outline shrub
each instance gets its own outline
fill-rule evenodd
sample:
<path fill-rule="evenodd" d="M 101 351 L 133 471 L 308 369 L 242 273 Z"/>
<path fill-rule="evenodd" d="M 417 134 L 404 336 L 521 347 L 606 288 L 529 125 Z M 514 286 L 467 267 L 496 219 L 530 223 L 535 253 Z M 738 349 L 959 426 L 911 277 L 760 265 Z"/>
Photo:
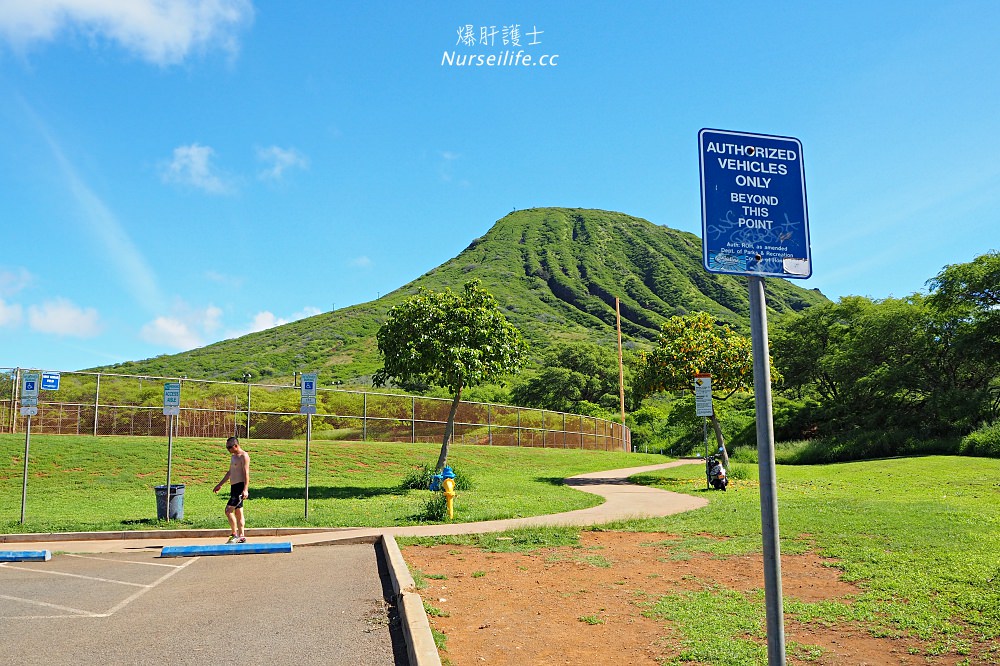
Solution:
<path fill-rule="evenodd" d="M 431 478 L 434 473 L 434 468 L 425 464 L 411 471 L 400 483 L 400 488 L 404 490 L 429 490 Z M 474 485 L 469 477 L 464 473 L 453 467 L 452 469 L 455 474 L 455 489 L 459 491 L 468 491 L 473 489 Z"/>
<path fill-rule="evenodd" d="M 447 503 L 443 493 L 435 492 L 430 497 L 425 503 L 423 509 L 417 514 L 416 519 L 425 522 L 443 522 L 448 520 Z"/>
<path fill-rule="evenodd" d="M 996 458 L 1000 458 L 1000 420 L 985 424 L 963 438 L 959 446 L 959 452 L 963 455 L 979 456 Z"/>

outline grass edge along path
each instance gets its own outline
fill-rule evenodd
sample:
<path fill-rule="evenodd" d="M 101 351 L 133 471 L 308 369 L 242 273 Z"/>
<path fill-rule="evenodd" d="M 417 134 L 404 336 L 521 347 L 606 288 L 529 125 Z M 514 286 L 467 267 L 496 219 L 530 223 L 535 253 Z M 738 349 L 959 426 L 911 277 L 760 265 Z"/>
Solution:
<path fill-rule="evenodd" d="M 861 591 L 855 598 L 809 603 L 785 597 L 785 621 L 820 627 L 850 622 L 875 637 L 906 637 L 919 639 L 924 647 L 915 659 L 947 657 L 959 663 L 981 664 L 1000 663 L 1000 560 L 995 551 L 1000 539 L 1000 461 L 939 456 L 803 467 L 778 466 L 780 524 L 783 554 L 814 552 Z M 670 624 L 684 656 L 699 663 L 724 665 L 765 664 L 763 595 L 709 587 L 698 592 L 685 591 L 659 598 L 644 612 Z M 614 531 L 663 532 L 679 536 L 686 552 L 707 554 L 724 567 L 728 557 L 761 553 L 759 490 L 755 468 L 745 467 L 728 493 L 708 493 L 710 504 L 703 510 L 660 518 L 621 521 L 585 529 Z M 435 544 L 468 545 L 499 552 L 522 552 L 577 543 L 579 528 L 534 528 L 503 533 L 429 538 L 398 538 L 400 545 Z M 704 496 L 702 469 L 696 465 L 638 475 L 631 480 L 667 490 Z M 789 644 L 789 654 L 807 662 L 819 657 L 816 646 Z"/>

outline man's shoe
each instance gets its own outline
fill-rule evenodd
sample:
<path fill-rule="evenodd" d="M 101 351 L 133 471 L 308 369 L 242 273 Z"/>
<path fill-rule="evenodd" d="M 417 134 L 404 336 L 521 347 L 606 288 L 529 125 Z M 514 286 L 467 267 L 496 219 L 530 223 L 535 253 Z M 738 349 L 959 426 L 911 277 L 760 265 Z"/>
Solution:
<path fill-rule="evenodd" d="M 236 534 L 232 534 L 229 538 L 226 543 L 230 544 L 238 542 L 238 538 L 239 538 Z"/>

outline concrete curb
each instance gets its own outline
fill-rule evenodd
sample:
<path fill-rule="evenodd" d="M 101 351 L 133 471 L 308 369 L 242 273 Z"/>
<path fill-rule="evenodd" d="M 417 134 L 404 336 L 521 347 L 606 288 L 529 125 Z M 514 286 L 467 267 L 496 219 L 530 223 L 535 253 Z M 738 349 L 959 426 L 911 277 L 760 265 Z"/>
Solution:
<path fill-rule="evenodd" d="M 424 608 L 421 596 L 415 591 L 415 584 L 394 537 L 390 535 L 382 535 L 379 541 L 383 552 L 395 595 L 410 666 L 441 666 L 441 662 Z"/>

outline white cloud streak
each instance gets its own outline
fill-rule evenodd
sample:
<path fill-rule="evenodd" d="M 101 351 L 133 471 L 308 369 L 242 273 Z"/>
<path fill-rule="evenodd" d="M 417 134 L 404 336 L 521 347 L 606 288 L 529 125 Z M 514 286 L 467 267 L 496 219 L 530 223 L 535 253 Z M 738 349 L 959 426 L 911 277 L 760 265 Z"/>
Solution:
<path fill-rule="evenodd" d="M 241 329 L 230 331 L 227 337 L 234 338 L 280 326 L 295 321 L 320 314 L 322 311 L 317 308 L 311 306 L 307 306 L 300 311 L 292 315 L 287 319 L 278 317 L 269 311 L 262 311 L 257 313 L 252 319 L 249 325 Z"/>
<path fill-rule="evenodd" d="M 230 194 L 234 189 L 218 171 L 212 163 L 215 152 L 211 147 L 194 143 L 186 146 L 179 146 L 174 149 L 171 160 L 163 165 L 162 172 L 162 177 L 165 182 L 175 183 L 196 188 L 211 194 Z"/>
<path fill-rule="evenodd" d="M 8 304 L 0 297 L 0 328 L 7 327 L 13 328 L 19 326 L 22 320 L 22 308 L 20 304 L 14 303 Z"/>
<path fill-rule="evenodd" d="M 254 10 L 250 0 L 0 0 L 0 37 L 18 51 L 24 52 L 36 44 L 55 41 L 65 33 L 82 35 L 92 44 L 100 45 L 103 41 L 115 43 L 146 61 L 161 66 L 173 65 L 181 62 L 193 51 L 203 52 L 218 48 L 233 57 L 239 50 L 238 32 L 253 22 Z"/>
<path fill-rule="evenodd" d="M 205 345 L 200 336 L 189 327 L 185 322 L 173 317 L 161 316 L 146 324 L 140 329 L 140 338 L 144 341 L 153 345 L 169 347 L 181 351 L 188 350 Z"/>
<path fill-rule="evenodd" d="M 11 296 L 16 294 L 31 284 L 33 277 L 25 268 L 21 267 L 12 271 L 0 269 L 0 296 Z"/>
<path fill-rule="evenodd" d="M 40 131 L 45 138 L 66 180 L 68 188 L 74 199 L 81 218 L 94 236 L 103 246 L 108 259 L 117 269 L 123 286 L 140 306 L 154 312 L 163 309 L 163 300 L 154 273 L 115 215 L 81 178 L 42 123 L 36 119 Z"/>
<path fill-rule="evenodd" d="M 58 298 L 38 306 L 33 305 L 28 308 L 28 322 L 31 329 L 40 332 L 63 336 L 86 338 L 98 336 L 102 331 L 97 310 L 93 308 L 81 308 L 66 299 Z"/>
<path fill-rule="evenodd" d="M 263 180 L 281 180 L 285 172 L 289 169 L 294 168 L 307 169 L 309 165 L 308 159 L 301 153 L 293 148 L 281 148 L 277 146 L 271 146 L 267 148 L 258 148 L 257 153 L 258 160 L 267 164 L 267 168 L 259 172 L 258 177 Z"/>

